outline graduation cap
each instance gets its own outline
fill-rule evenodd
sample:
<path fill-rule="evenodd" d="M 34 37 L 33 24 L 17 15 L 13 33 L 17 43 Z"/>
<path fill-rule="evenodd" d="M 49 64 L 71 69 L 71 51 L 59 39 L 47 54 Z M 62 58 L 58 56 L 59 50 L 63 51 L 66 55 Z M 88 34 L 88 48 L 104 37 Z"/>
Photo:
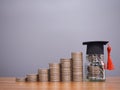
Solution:
<path fill-rule="evenodd" d="M 87 45 L 87 49 L 86 54 L 104 54 L 104 45 L 105 45 L 110 41 L 89 41 L 87 42 L 83 42 L 83 45 Z M 113 66 L 112 60 L 110 56 L 111 48 L 109 44 L 108 45 L 107 49 L 108 53 L 108 58 L 107 65 L 107 69 L 110 70 L 114 69 L 114 64 Z"/>
<path fill-rule="evenodd" d="M 87 49 L 86 53 L 89 54 L 104 54 L 104 45 L 105 45 L 109 42 L 107 41 L 91 41 L 87 42 L 83 42 L 83 45 L 87 45 Z"/>

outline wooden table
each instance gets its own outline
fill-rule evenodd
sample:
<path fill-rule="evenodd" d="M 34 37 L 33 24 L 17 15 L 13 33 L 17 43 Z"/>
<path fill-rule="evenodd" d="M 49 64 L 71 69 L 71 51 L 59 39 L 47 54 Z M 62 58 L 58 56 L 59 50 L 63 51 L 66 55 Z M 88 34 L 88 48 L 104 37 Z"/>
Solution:
<path fill-rule="evenodd" d="M 0 90 L 120 90 L 120 77 L 114 77 L 106 78 L 108 79 L 104 82 L 17 82 L 16 83 L 15 78 L 4 78 L 0 77 Z"/>

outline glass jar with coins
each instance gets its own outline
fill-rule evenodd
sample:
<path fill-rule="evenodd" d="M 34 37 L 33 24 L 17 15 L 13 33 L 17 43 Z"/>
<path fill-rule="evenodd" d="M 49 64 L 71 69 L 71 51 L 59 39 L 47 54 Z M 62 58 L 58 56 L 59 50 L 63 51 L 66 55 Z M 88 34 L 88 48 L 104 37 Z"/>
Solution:
<path fill-rule="evenodd" d="M 109 42 L 107 41 L 93 41 L 89 42 L 83 42 L 83 45 L 87 45 L 87 50 L 86 55 L 87 53 L 86 57 L 85 68 L 85 80 L 90 81 L 105 81 L 106 77 L 105 76 L 105 71 L 104 56 L 104 45 L 105 45 Z"/>

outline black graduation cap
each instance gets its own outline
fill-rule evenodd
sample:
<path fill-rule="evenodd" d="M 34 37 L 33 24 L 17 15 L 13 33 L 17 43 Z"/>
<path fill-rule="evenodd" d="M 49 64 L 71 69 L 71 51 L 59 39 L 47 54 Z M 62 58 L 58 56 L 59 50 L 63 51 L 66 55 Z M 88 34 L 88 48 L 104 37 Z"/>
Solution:
<path fill-rule="evenodd" d="M 105 45 L 110 41 L 89 41 L 87 42 L 83 42 L 83 45 L 87 45 L 87 49 L 86 53 L 89 54 L 104 54 L 104 45 Z"/>

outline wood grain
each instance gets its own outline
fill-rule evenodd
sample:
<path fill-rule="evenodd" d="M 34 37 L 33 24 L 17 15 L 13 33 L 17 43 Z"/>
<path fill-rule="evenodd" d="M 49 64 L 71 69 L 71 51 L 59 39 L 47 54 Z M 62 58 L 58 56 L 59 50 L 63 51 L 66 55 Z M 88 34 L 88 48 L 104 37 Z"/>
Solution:
<path fill-rule="evenodd" d="M 104 82 L 17 82 L 16 83 L 15 78 L 8 78 L 0 77 L 0 90 L 120 90 L 120 77 L 114 77 L 106 78 L 108 79 Z"/>

